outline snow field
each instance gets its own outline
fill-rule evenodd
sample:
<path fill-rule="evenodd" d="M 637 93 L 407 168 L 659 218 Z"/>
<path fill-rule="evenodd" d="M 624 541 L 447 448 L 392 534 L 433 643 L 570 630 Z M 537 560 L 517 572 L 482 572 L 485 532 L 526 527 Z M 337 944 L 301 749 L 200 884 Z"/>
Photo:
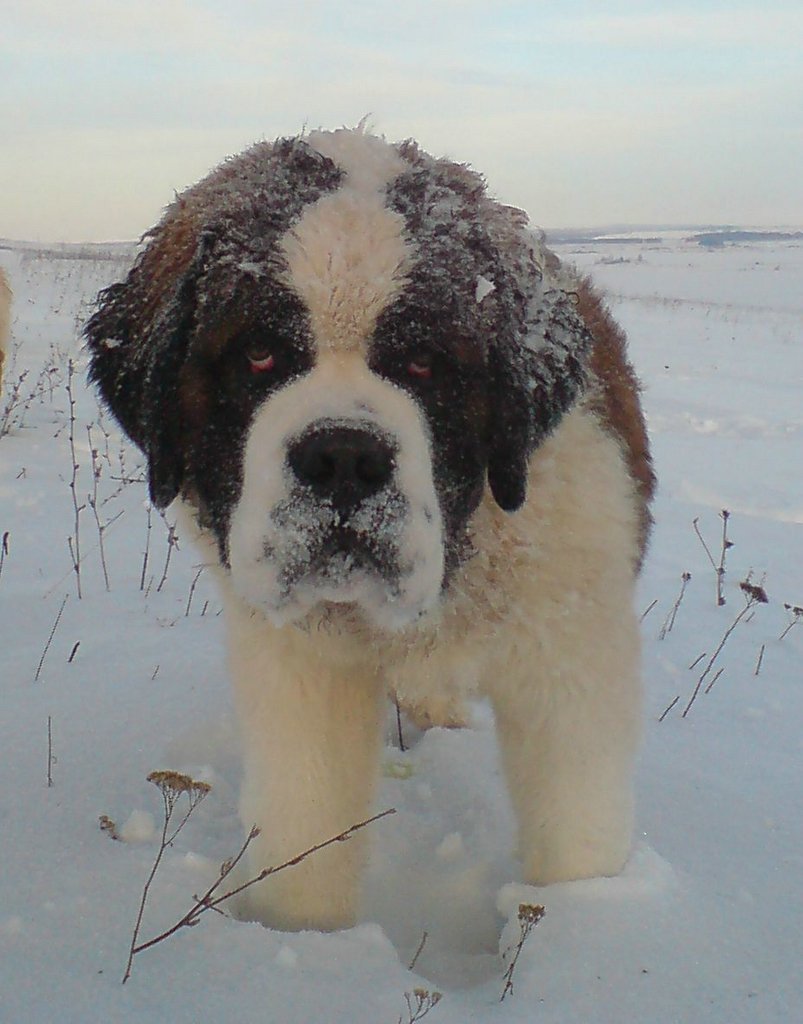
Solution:
<path fill-rule="evenodd" d="M 0 415 L 12 404 L 0 450 L 0 536 L 7 535 L 0 579 L 0 779 L 0 1022 L 91 1021 L 408 1022 L 405 994 L 420 986 L 445 993 L 427 1019 L 440 1022 L 789 1022 L 799 1013 L 803 935 L 802 715 L 803 711 L 803 625 L 784 604 L 803 606 L 803 344 L 803 247 L 777 242 L 705 250 L 671 233 L 659 244 L 563 245 L 558 254 L 592 273 L 630 336 L 632 355 L 641 373 L 660 483 L 653 540 L 641 584 L 647 717 L 639 778 L 639 836 L 623 876 L 535 889 L 517 884 L 511 823 L 487 708 L 477 705 L 472 730 L 408 734 L 409 752 L 398 750 L 391 714 L 378 811 L 393 805 L 399 813 L 375 825 L 362 924 L 349 932 L 284 934 L 214 914 L 135 958 L 131 980 L 120 985 L 142 887 L 158 848 L 162 801 L 144 777 L 155 768 L 175 768 L 213 785 L 160 867 L 146 910 L 144 939 L 175 922 L 243 841 L 237 816 L 238 756 L 224 669 L 219 603 L 189 544 L 171 548 L 163 519 L 148 507 L 140 457 L 99 413 L 86 381 L 78 329 L 97 290 L 122 275 L 133 253 L 129 246 L 45 248 L 0 242 L 0 257 L 15 290 L 13 341 Z M 105 590 L 97 526 L 89 506 L 80 511 L 81 599 L 67 539 L 74 536 L 69 381 L 76 407 L 72 427 L 78 505 L 87 503 L 98 470 L 98 506 L 111 590 Z M 526 942 L 504 1003 L 502 953 L 517 942 L 519 903 L 543 903 L 547 913 Z M 770 597 L 735 626 L 685 718 L 681 716 L 709 659 L 745 603 L 738 584 L 750 575 Z M 723 606 L 717 606 L 715 572 L 692 526 L 694 519 L 716 562 L 720 556 L 723 508 L 729 511 Z M 682 573 L 691 573 L 672 630 L 658 640 L 680 591 Z M 125 841 L 115 842 L 97 826 L 101 813 L 115 821 Z M 414 972 L 407 968 L 427 932 Z"/>

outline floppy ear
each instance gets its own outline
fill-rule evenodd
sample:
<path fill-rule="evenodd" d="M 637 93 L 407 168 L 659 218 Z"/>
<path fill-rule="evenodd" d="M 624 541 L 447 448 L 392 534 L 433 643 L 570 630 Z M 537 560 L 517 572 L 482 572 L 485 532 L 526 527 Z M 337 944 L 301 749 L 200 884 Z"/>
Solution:
<path fill-rule="evenodd" d="M 180 372 L 186 358 L 189 339 L 195 323 L 195 295 L 197 279 L 202 272 L 208 241 L 204 236 L 190 249 L 185 238 L 180 248 L 171 246 L 170 230 L 157 233 L 148 248 L 140 255 L 125 281 L 108 288 L 100 294 L 98 309 L 86 325 L 85 333 L 91 355 L 90 379 L 97 384 L 102 397 L 127 434 L 147 456 L 151 499 L 157 507 L 164 508 L 178 495 L 184 475 L 180 411 L 177 396 Z"/>
<path fill-rule="evenodd" d="M 592 342 L 591 335 L 576 310 L 571 295 L 555 290 L 543 294 L 528 316 L 525 336 L 498 336 L 489 349 L 490 417 L 488 447 L 488 482 L 495 501 L 505 511 L 516 511 L 526 498 L 529 457 L 555 428 L 583 391 L 587 378 L 586 361 Z"/>

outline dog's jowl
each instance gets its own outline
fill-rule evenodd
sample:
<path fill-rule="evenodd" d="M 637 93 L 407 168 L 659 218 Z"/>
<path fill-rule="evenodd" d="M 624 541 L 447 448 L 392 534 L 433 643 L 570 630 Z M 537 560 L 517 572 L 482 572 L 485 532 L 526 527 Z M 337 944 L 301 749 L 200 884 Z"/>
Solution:
<path fill-rule="evenodd" d="M 620 871 L 628 856 L 632 825 L 632 766 L 640 731 L 639 638 L 631 599 L 649 528 L 653 476 L 635 379 L 621 333 L 587 283 L 559 264 L 520 212 L 490 199 L 479 175 L 457 163 L 432 158 L 410 141 L 394 146 L 359 129 L 259 143 L 178 197 L 152 232 L 126 280 L 105 290 L 87 328 L 94 381 L 125 430 L 147 456 L 151 498 L 161 508 L 174 501 L 216 573 L 226 610 L 230 667 L 243 744 L 242 820 L 263 830 L 249 848 L 253 871 L 287 859 L 368 817 L 373 804 L 387 692 L 393 692 L 417 719 L 455 725 L 464 698 L 478 693 L 492 702 L 518 830 L 522 877 L 536 884 Z M 356 920 L 364 846 L 363 835 L 325 850 L 252 889 L 252 916 L 282 928 L 339 928 Z"/>

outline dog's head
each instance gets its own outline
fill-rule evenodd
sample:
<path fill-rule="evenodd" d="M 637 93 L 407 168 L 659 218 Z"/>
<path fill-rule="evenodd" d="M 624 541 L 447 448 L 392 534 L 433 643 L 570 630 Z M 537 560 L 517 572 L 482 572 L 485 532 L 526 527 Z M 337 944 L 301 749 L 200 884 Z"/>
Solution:
<path fill-rule="evenodd" d="M 528 457 L 580 394 L 590 339 L 569 295 L 549 281 L 539 240 L 526 230 L 524 215 L 489 199 L 480 176 L 456 163 L 433 159 L 410 142 L 395 146 L 359 130 L 344 130 L 256 145 L 180 196 L 154 230 L 126 280 L 105 291 L 86 331 L 92 358 L 91 375 L 125 430 L 147 455 L 152 500 L 163 507 L 180 494 L 196 506 L 240 595 L 278 622 L 298 619 L 320 602 L 360 605 L 370 621 L 393 629 L 432 608 L 469 547 L 469 522 L 487 483 L 498 506 L 513 512 L 525 499 Z"/>

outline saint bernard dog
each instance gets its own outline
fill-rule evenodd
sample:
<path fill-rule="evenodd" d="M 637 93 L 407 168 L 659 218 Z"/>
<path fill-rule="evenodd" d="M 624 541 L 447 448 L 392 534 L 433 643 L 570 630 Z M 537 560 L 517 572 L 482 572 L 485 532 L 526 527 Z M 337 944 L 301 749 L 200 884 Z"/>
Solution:
<path fill-rule="evenodd" d="M 653 476 L 636 380 L 621 333 L 589 286 L 559 264 L 521 212 L 491 199 L 479 174 L 450 160 L 433 158 L 409 140 L 395 146 L 359 128 L 263 142 L 227 161 L 176 199 L 149 236 L 126 280 L 105 290 L 86 329 L 93 379 L 118 421 L 147 457 L 151 499 L 161 508 L 175 501 L 215 570 L 225 606 L 230 666 L 243 745 L 242 821 L 262 831 L 249 848 L 251 870 L 277 864 L 367 818 L 375 792 L 388 693 L 422 722 L 459 725 L 464 698 L 480 694 L 493 706 L 503 765 L 516 815 L 523 879 L 538 884 L 619 872 L 628 857 L 633 819 L 632 772 L 641 719 L 639 637 L 632 596 L 649 529 Z M 365 832 L 320 852 L 252 889 L 251 916 L 277 928 L 338 929 L 356 921 Z"/>

